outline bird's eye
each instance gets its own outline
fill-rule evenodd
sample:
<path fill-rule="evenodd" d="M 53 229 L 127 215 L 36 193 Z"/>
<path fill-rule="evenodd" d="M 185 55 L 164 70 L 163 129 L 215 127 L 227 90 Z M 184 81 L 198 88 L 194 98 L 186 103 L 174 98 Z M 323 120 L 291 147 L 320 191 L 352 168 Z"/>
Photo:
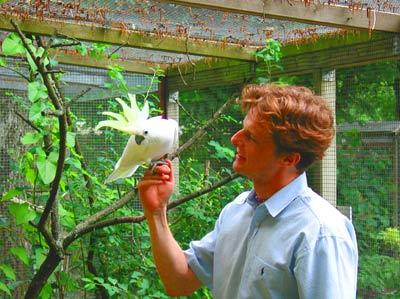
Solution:
<path fill-rule="evenodd" d="M 147 129 L 145 132 L 144 130 L 144 134 L 147 135 L 148 133 Z"/>

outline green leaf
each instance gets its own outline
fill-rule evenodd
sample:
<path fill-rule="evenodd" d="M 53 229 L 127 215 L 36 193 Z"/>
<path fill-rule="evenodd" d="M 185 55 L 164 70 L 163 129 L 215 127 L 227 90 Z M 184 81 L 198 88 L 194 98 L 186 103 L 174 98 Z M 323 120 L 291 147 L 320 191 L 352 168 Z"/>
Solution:
<path fill-rule="evenodd" d="M 86 56 L 88 52 L 88 50 L 86 46 L 82 44 L 75 46 L 75 48 L 82 56 Z"/>
<path fill-rule="evenodd" d="M 41 291 L 39 295 L 39 298 L 42 299 L 47 299 L 51 298 L 52 292 L 52 287 L 50 283 L 46 283 L 42 290 Z"/>
<path fill-rule="evenodd" d="M 40 140 L 41 140 L 43 136 L 40 133 L 36 132 L 28 132 L 30 133 L 26 133 L 21 139 L 21 143 L 25 145 L 31 144 L 35 144 L 36 143 Z"/>
<path fill-rule="evenodd" d="M 27 51 L 26 50 L 26 54 L 25 54 L 29 65 L 31 69 L 32 72 L 36 72 L 37 71 L 37 67 L 29 52 Z"/>
<path fill-rule="evenodd" d="M 47 89 L 46 89 L 45 85 L 40 82 L 36 81 L 32 82 L 31 81 L 28 85 L 28 97 L 31 102 L 34 102 L 38 100 L 39 99 L 44 99 L 48 97 Z"/>
<path fill-rule="evenodd" d="M 30 264 L 29 263 L 29 258 L 26 251 L 24 247 L 20 246 L 16 247 L 14 247 L 10 249 L 11 254 L 12 254 L 18 258 L 20 260 L 26 265 Z"/>
<path fill-rule="evenodd" d="M 69 147 L 73 148 L 75 145 L 75 141 L 76 133 L 71 132 L 67 132 L 67 140 L 66 142 L 68 147 Z"/>
<path fill-rule="evenodd" d="M 41 247 L 38 247 L 34 252 L 34 258 L 35 256 L 34 265 L 34 269 L 39 269 L 46 257 L 47 250 Z"/>
<path fill-rule="evenodd" d="M 11 297 L 12 295 L 9 289 L 4 283 L 0 281 L 0 290 L 4 291 L 5 292 Z"/>
<path fill-rule="evenodd" d="M 28 203 L 21 203 L 23 204 L 17 203 L 11 203 L 8 207 L 9 210 L 11 214 L 15 217 L 16 223 L 18 225 L 23 224 L 35 219 L 36 215 L 36 213 L 31 209 L 29 207 Z"/>
<path fill-rule="evenodd" d="M 81 169 L 82 168 L 81 163 L 78 159 L 70 157 L 65 160 L 65 164 L 71 165 L 78 169 Z"/>
<path fill-rule="evenodd" d="M 37 167 L 39 172 L 39 176 L 42 180 L 45 185 L 49 184 L 54 180 L 56 172 L 56 164 L 50 161 L 52 160 L 41 157 L 43 158 L 39 158 L 36 164 Z"/>
<path fill-rule="evenodd" d="M 15 189 L 12 189 L 3 194 L 1 200 L 4 201 L 10 200 L 12 198 L 16 196 L 17 196 L 22 193 L 22 190 L 18 188 L 13 188 Z"/>
<path fill-rule="evenodd" d="M 2 58 L 0 56 L 0 66 L 6 66 L 6 61 Z"/>
<path fill-rule="evenodd" d="M 116 285 L 118 282 L 118 280 L 111 277 L 108 277 L 108 281 L 111 282 L 112 285 Z"/>
<path fill-rule="evenodd" d="M 8 279 L 15 281 L 16 279 L 16 275 L 12 267 L 6 264 L 0 264 L 0 268 Z"/>
<path fill-rule="evenodd" d="M 74 214 L 71 212 L 64 209 L 60 204 L 59 208 L 60 218 L 61 224 L 65 227 L 69 228 L 73 228 L 74 227 L 76 223 L 75 221 Z"/>
<path fill-rule="evenodd" d="M 23 45 L 22 41 L 16 33 L 10 33 L 4 40 L 2 44 L 2 48 L 3 54 L 8 55 L 25 54 L 25 49 Z"/>
<path fill-rule="evenodd" d="M 47 108 L 47 105 L 44 103 L 40 101 L 38 101 L 31 106 L 29 112 L 29 120 L 34 121 L 35 121 L 41 117 L 43 117 L 42 116 L 41 112 Z"/>

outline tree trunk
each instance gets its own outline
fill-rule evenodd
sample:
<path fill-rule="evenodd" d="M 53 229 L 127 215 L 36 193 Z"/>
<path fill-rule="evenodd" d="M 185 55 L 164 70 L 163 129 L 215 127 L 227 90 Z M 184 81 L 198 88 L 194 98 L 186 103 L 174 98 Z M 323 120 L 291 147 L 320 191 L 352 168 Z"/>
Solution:
<path fill-rule="evenodd" d="M 50 249 L 49 253 L 36 274 L 34 276 L 27 290 L 25 295 L 25 299 L 32 299 L 37 298 L 40 292 L 50 276 L 59 264 L 62 259 L 54 250 Z"/>

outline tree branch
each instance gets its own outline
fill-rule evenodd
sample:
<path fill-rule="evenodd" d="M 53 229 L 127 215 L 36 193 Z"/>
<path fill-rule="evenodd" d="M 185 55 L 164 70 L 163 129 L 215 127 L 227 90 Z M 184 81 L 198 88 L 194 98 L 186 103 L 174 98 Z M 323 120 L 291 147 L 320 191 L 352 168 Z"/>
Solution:
<path fill-rule="evenodd" d="M 56 174 L 51 186 L 49 197 L 46 203 L 44 211 L 39 221 L 38 226 L 43 227 L 51 211 L 58 192 L 58 189 L 62 174 L 65 159 L 66 151 L 66 134 L 67 130 L 66 125 L 66 119 L 65 115 L 63 115 L 58 117 L 59 123 L 60 138 L 59 143 L 59 155 L 56 170 Z M 47 68 L 41 63 L 41 59 L 36 57 L 33 52 L 28 43 L 26 37 L 15 22 L 16 21 L 12 20 L 10 22 L 18 33 L 25 47 L 32 59 L 35 63 L 43 79 L 45 85 L 48 91 L 49 96 L 56 110 L 63 110 L 60 102 L 62 102 L 58 97 L 57 93 L 54 89 L 51 80 L 46 72 Z"/>
<path fill-rule="evenodd" d="M 196 133 L 185 143 L 179 147 L 177 151 L 169 156 L 169 159 L 173 160 L 174 158 L 179 156 L 180 154 L 191 146 L 206 133 L 207 128 L 214 124 L 219 117 L 227 107 L 228 107 L 236 100 L 237 96 L 238 95 L 234 95 L 234 96 L 224 103 L 204 125 L 196 131 Z"/>
<path fill-rule="evenodd" d="M 21 112 L 16 111 L 15 113 L 27 124 L 32 128 L 38 132 L 41 133 L 41 130 L 32 122 L 20 113 Z"/>
<path fill-rule="evenodd" d="M 1 65 L 0 67 L 2 67 L 13 72 L 17 74 L 21 77 L 28 81 L 29 82 L 31 81 L 30 78 L 21 72 L 17 70 L 11 68 L 4 65 Z"/>
<path fill-rule="evenodd" d="M 88 217 L 86 220 L 78 224 L 72 231 L 67 234 L 62 242 L 64 248 L 65 248 L 84 233 L 81 232 L 88 232 L 86 227 L 90 226 L 98 221 L 103 218 L 117 210 L 133 199 L 137 192 L 136 188 L 126 194 L 119 200 L 115 202 L 111 205 L 105 209 L 100 211 L 93 215 Z"/>
<path fill-rule="evenodd" d="M 118 224 L 129 223 L 137 223 L 141 222 L 145 220 L 144 214 L 139 216 L 128 216 L 112 218 L 97 222 L 91 221 L 91 224 L 82 223 L 78 225 L 82 226 L 77 230 L 75 232 L 71 232 L 64 240 L 63 244 L 64 248 L 83 235 L 98 229 Z M 167 207 L 168 210 L 172 209 L 195 198 L 208 193 L 222 186 L 239 177 L 239 174 L 234 173 L 224 178 L 210 186 L 197 191 L 182 197 L 180 199 L 170 202 Z M 120 200 L 121 204 L 126 195 Z M 133 193 L 131 191 L 129 194 Z M 124 204 L 128 202 L 126 201 Z"/>

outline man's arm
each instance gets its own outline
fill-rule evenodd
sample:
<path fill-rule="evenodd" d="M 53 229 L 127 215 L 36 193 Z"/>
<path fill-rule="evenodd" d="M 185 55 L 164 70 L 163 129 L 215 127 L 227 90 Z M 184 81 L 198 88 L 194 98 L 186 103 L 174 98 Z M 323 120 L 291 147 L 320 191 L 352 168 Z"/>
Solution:
<path fill-rule="evenodd" d="M 144 212 L 148 222 L 149 226 L 152 245 L 152 250 L 158 272 L 168 295 L 173 296 L 177 296 L 190 295 L 202 285 L 187 263 L 186 257 L 170 231 L 167 219 L 167 206 L 168 200 L 173 191 L 174 181 L 171 162 L 167 161 L 168 165 L 158 166 L 155 170 L 155 175 L 147 171 L 138 185 L 139 196 L 144 208 Z"/>

